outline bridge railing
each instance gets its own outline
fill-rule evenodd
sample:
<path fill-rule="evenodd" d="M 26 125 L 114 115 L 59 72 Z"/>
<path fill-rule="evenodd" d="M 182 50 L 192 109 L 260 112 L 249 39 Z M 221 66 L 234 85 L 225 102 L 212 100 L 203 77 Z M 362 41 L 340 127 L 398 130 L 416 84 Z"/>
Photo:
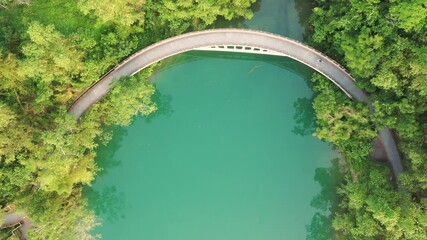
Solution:
<path fill-rule="evenodd" d="M 133 54 L 111 69 L 103 75 L 98 80 L 93 83 L 76 98 L 73 103 L 67 110 L 71 110 L 75 104 L 79 100 L 85 95 L 101 80 L 106 78 L 116 70 L 121 68 L 129 62 L 143 54 L 148 51 L 155 48 L 167 43 L 175 41 L 179 39 L 186 38 L 193 36 L 207 34 L 211 32 L 218 32 L 218 29 L 210 29 L 199 32 L 195 32 L 187 33 L 169 38 L 158 42 L 151 45 Z M 267 36 L 272 37 L 272 36 L 281 40 L 285 40 L 292 43 L 297 45 L 314 53 L 325 60 L 336 66 L 351 80 L 355 82 L 355 80 L 339 63 L 316 50 L 310 47 L 303 44 L 299 41 L 280 35 L 265 32 L 256 30 L 251 30 L 250 29 L 251 33 L 256 33 Z M 220 31 L 227 32 L 240 32 L 245 33 L 250 30 L 247 30 L 230 28 L 228 29 L 220 29 Z M 156 62 L 177 54 L 181 52 L 174 52 L 173 54 L 166 56 L 161 59 L 156 59 Z M 265 49 L 264 47 L 256 46 L 250 46 L 256 48 Z M 140 69 L 139 70 L 131 74 L 132 76 L 142 69 Z M 268 48 L 267 50 L 274 52 L 277 52 Z M 347 92 L 347 95 L 351 96 Z"/>

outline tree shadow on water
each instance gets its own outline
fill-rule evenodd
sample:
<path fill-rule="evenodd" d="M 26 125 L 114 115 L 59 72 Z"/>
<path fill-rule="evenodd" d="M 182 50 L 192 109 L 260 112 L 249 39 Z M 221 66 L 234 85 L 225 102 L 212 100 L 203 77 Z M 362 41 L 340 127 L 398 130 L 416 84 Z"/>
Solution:
<path fill-rule="evenodd" d="M 228 20 L 223 17 L 224 16 L 219 16 L 215 22 L 216 23 L 212 26 L 209 27 L 212 28 L 240 28 L 249 29 L 249 26 L 244 22 L 248 20 L 243 17 L 235 18 L 231 20 Z M 263 0 L 259 0 L 257 1 L 251 5 L 250 10 L 254 13 L 258 12 L 260 10 L 261 6 L 261 1 Z"/>
<path fill-rule="evenodd" d="M 122 163 L 116 159 L 115 154 L 121 146 L 122 141 L 123 137 L 127 135 L 127 131 L 126 128 L 118 126 L 110 127 L 105 129 L 105 131 L 111 139 L 107 144 L 103 144 L 101 139 L 99 146 L 97 150 L 97 156 L 95 160 L 97 165 L 101 170 L 97 173 L 97 177 L 107 174 L 109 169 L 119 166 Z"/>
<path fill-rule="evenodd" d="M 157 105 L 157 110 L 145 117 L 146 122 L 150 123 L 152 121 L 160 116 L 165 116 L 167 117 L 171 115 L 174 111 L 171 104 L 172 100 L 172 96 L 168 94 L 169 95 L 164 95 L 160 93 L 160 92 L 156 87 L 154 95 L 152 97 L 153 102 Z"/>
<path fill-rule="evenodd" d="M 120 219 L 125 217 L 125 213 L 123 206 L 125 201 L 123 193 L 118 192 L 115 186 L 105 186 L 102 190 L 98 191 L 93 188 L 85 188 L 85 195 L 89 200 L 91 209 L 93 209 L 98 217 L 101 217 L 104 221 L 106 220 L 110 222 L 114 222 Z"/>
<path fill-rule="evenodd" d="M 311 34 L 310 17 L 315 4 L 315 1 L 309 0 L 295 0 L 295 9 L 298 13 L 299 18 L 299 22 L 303 27 L 305 29 L 304 38 L 305 40 Z"/>
<path fill-rule="evenodd" d="M 312 104 L 314 96 L 310 98 L 298 98 L 294 103 L 295 114 L 294 115 L 295 125 L 292 131 L 294 134 L 302 136 L 312 135 L 314 133 L 316 126 L 316 119 L 314 110 Z"/>
<path fill-rule="evenodd" d="M 332 226 L 332 222 L 334 213 L 337 208 L 338 200 L 339 195 L 337 193 L 337 189 L 341 181 L 342 176 L 340 171 L 338 159 L 332 159 L 332 166 L 328 168 L 317 168 L 315 171 L 315 175 L 314 179 L 319 183 L 321 187 L 321 191 L 313 198 L 310 205 L 318 210 L 314 215 L 311 221 L 310 225 L 306 225 L 307 235 L 306 240 L 328 240 L 333 238 L 334 231 Z"/>

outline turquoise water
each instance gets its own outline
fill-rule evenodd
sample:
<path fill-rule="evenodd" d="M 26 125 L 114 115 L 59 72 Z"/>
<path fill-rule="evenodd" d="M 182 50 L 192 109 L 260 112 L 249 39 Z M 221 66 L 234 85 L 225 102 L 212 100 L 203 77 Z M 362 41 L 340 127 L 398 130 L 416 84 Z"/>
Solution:
<path fill-rule="evenodd" d="M 248 20 L 235 20 L 231 21 L 219 20 L 216 27 L 228 27 L 245 28 L 265 31 L 283 35 L 298 40 L 302 42 L 305 30 L 312 7 L 312 0 L 258 0 L 253 6 L 254 15 L 252 19 Z"/>
<path fill-rule="evenodd" d="M 307 85 L 311 71 L 295 61 L 281 57 L 223 53 L 189 52 L 166 60 L 152 77 L 156 87 L 155 100 L 160 109 L 149 118 L 137 117 L 129 127 L 114 129 L 114 138 L 107 146 L 99 148 L 97 162 L 104 169 L 97 177 L 92 188 L 86 191 L 91 206 L 104 224 L 93 232 L 103 234 L 103 239 L 196 240 L 228 240 L 327 239 L 331 238 L 329 209 L 333 206 L 336 198 L 333 188 L 337 181 L 336 154 L 330 146 L 311 136 L 314 126 L 311 105 L 312 92 Z M 266 15 L 274 9 L 271 4 L 287 8 L 273 18 L 288 17 L 285 13 L 292 12 L 289 6 L 295 7 L 294 2 L 270 1 L 263 0 L 253 20 L 244 22 L 248 27 L 265 24 L 280 33 L 286 30 L 288 35 L 300 34 L 294 38 L 302 38 L 303 29 L 297 21 L 298 13 L 293 15 L 295 27 L 293 31 L 274 27 Z"/>

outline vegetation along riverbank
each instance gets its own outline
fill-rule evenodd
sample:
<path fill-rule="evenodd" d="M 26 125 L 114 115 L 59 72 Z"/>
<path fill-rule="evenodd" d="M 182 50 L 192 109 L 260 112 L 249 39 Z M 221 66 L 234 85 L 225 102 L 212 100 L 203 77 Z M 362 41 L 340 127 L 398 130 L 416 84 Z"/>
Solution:
<path fill-rule="evenodd" d="M 314 90 L 318 93 L 313 102 L 318 126 L 315 135 L 336 145 L 344 155 L 347 168 L 345 180 L 338 191 L 342 198 L 338 211 L 334 216 L 333 225 L 338 239 L 426 239 L 427 221 L 426 209 L 427 177 L 426 170 L 427 148 L 427 127 L 426 122 L 427 112 L 427 5 L 425 1 L 366 1 L 362 0 L 350 1 L 338 0 L 328 1 L 318 0 L 311 16 L 310 44 L 342 63 L 358 81 L 358 85 L 369 93 L 375 109 L 375 113 L 372 119 L 368 118 L 368 109 L 364 106 L 351 101 L 317 73 L 313 76 Z M 390 181 L 391 173 L 384 165 L 369 160 L 370 142 L 384 125 L 394 130 L 405 164 L 406 171 L 398 180 L 405 190 L 397 191 Z M 376 126 L 373 121 L 383 124 Z"/>

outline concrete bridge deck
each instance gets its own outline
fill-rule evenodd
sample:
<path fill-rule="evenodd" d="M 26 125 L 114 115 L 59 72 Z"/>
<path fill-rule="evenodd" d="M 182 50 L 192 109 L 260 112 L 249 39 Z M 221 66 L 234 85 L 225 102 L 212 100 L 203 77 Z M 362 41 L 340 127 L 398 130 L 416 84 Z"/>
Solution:
<path fill-rule="evenodd" d="M 94 104 L 109 92 L 111 83 L 123 76 L 131 76 L 152 64 L 168 57 L 184 52 L 192 50 L 234 51 L 285 56 L 294 59 L 310 67 L 323 75 L 334 83 L 350 97 L 355 100 L 361 102 L 366 102 L 373 112 L 372 107 L 368 99 L 368 95 L 355 85 L 355 80 L 338 63 L 314 49 L 295 40 L 281 36 L 265 32 L 241 29 L 215 29 L 184 34 L 164 40 L 143 49 L 131 56 L 115 67 L 89 88 L 73 103 L 69 109 L 69 113 L 78 118 Z M 395 179 L 404 171 L 396 144 L 389 129 L 386 128 L 380 132 L 380 139 L 383 144 L 385 152 L 391 164 Z"/>
<path fill-rule="evenodd" d="M 209 48 L 213 46 L 249 46 L 253 48 L 264 49 L 296 60 L 312 68 L 322 74 L 333 82 L 345 92 L 350 97 L 358 101 L 367 101 L 367 95 L 357 87 L 353 79 L 341 66 L 331 59 L 319 52 L 307 46 L 292 39 L 264 32 L 240 29 L 217 29 L 189 33 L 170 38 L 152 45 L 141 50 L 122 62 L 79 97 L 69 109 L 69 112 L 78 118 L 93 104 L 101 99 L 109 91 L 111 83 L 123 76 L 133 75 L 152 64 L 168 57 L 184 52 L 197 49 Z M 267 51 L 262 53 L 269 54 Z"/>

